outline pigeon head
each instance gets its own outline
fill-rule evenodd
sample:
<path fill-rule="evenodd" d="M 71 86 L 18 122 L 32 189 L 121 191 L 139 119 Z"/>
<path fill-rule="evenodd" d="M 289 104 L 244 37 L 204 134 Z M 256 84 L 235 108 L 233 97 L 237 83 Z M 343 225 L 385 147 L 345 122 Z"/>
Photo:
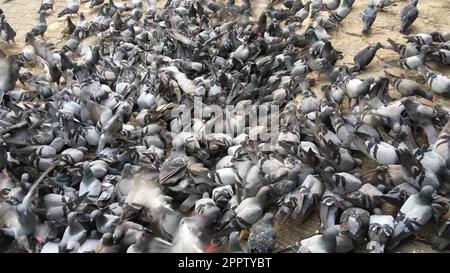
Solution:
<path fill-rule="evenodd" d="M 92 221 L 93 221 L 97 219 L 102 213 L 101 211 L 97 209 L 97 210 L 92 211 L 90 215 L 91 222 Z"/>
<path fill-rule="evenodd" d="M 364 81 L 370 85 L 373 85 L 371 84 L 375 83 L 375 78 L 373 77 L 369 77 L 364 80 Z"/>
<path fill-rule="evenodd" d="M 91 170 L 90 169 L 90 165 L 89 161 L 85 161 L 83 164 L 83 173 L 85 176 L 88 172 L 89 174 Z"/>
<path fill-rule="evenodd" d="M 429 34 L 432 36 L 433 41 L 439 40 L 440 33 L 436 31 Z"/>
<path fill-rule="evenodd" d="M 270 195 L 270 188 L 266 186 L 263 186 L 258 192 L 256 196 L 256 198 L 259 204 L 265 205 L 269 199 Z"/>
<path fill-rule="evenodd" d="M 432 186 L 426 185 L 428 186 L 424 186 L 419 193 L 419 197 L 423 200 L 431 203 L 432 195 L 435 190 Z"/>
<path fill-rule="evenodd" d="M 105 233 L 102 237 L 102 239 L 101 239 L 104 245 L 114 245 L 113 235 L 110 233 Z"/>

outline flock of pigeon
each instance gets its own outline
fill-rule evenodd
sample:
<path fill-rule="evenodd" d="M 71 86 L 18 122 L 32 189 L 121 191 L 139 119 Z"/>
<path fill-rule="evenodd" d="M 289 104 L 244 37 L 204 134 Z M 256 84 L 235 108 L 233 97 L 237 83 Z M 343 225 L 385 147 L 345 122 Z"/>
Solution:
<path fill-rule="evenodd" d="M 354 66 L 337 65 L 343 54 L 333 48 L 330 33 L 339 31 L 355 0 L 284 0 L 281 5 L 270 3 L 256 16 L 253 2 L 201 0 L 168 0 L 164 8 L 156 9 L 156 0 L 133 0 L 125 5 L 114 1 L 92 0 L 90 8 L 98 10 L 94 19 L 89 21 L 80 11 L 80 0 L 70 0 L 57 17 L 67 16 L 68 39 L 60 49 L 45 41 L 46 17 L 52 16 L 54 0 L 42 0 L 39 23 L 25 36 L 27 45 L 18 56 L 0 52 L 0 170 L 0 235 L 12 237 L 27 252 L 93 252 L 216 252 L 221 251 L 263 253 L 274 251 L 277 240 L 274 222 L 291 218 L 301 225 L 317 211 L 320 215 L 319 233 L 276 252 L 349 252 L 362 249 L 372 252 L 394 251 L 400 242 L 414 235 L 430 221 L 442 226 L 432 241 L 433 248 L 444 250 L 450 243 L 450 220 L 445 219 L 450 203 L 448 191 L 450 184 L 450 110 L 442 105 L 429 106 L 434 96 L 450 96 L 450 79 L 437 71 L 450 62 L 450 32 L 409 34 L 419 13 L 417 0 L 405 4 L 396 30 L 408 36 L 406 45 L 390 40 L 365 47 L 354 58 Z M 400 60 L 392 64 L 424 78 L 422 83 L 386 71 L 385 77 L 358 77 L 381 48 L 397 52 Z M 379 11 L 401 3 L 387 0 L 370 0 L 361 17 L 362 34 L 368 35 Z M 267 112 L 266 117 L 279 116 L 279 128 L 252 126 L 246 118 L 248 112 L 275 105 L 280 113 Z M 16 35 L 5 13 L 0 11 L 0 37 L 10 44 Z M 258 132 L 279 130 L 276 142 L 267 142 Z M 319 78 L 329 83 L 321 86 L 324 99 L 318 99 L 312 89 Z M 386 202 L 399 208 L 398 214 L 393 216 L 381 210 Z M 33 73 L 25 69 L 38 63 L 44 64 L 44 72 Z M 387 93 L 390 85 L 402 96 L 395 100 Z M 203 109 L 199 116 L 191 118 L 199 99 Z M 377 163 L 372 170 L 360 172 L 369 162 Z M 99 38 L 93 46 L 83 41 L 93 36 Z M 245 128 L 236 135 L 225 134 L 238 127 Z M 224 110 L 216 115 L 211 105 L 217 105 Z M 78 23 L 72 23 L 73 16 L 79 13 Z"/>

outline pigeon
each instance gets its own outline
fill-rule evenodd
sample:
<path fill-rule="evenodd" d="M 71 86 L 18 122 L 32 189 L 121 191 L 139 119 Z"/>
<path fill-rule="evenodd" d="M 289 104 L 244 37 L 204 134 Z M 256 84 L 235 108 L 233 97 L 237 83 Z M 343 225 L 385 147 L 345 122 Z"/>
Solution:
<path fill-rule="evenodd" d="M 433 42 L 440 42 L 444 43 L 449 41 L 450 39 L 450 32 L 446 31 L 448 32 L 433 32 L 429 34 L 432 36 Z"/>
<path fill-rule="evenodd" d="M 428 45 L 423 45 L 418 55 L 409 57 L 404 59 L 401 59 L 398 63 L 401 68 L 408 70 L 418 70 L 418 68 L 424 65 L 426 61 L 427 54 L 429 53 L 431 49 Z"/>
<path fill-rule="evenodd" d="M 46 15 L 44 11 L 43 10 L 40 14 L 39 21 L 38 25 L 31 30 L 31 34 L 34 36 L 39 36 L 39 35 L 43 37 L 47 29 Z"/>
<path fill-rule="evenodd" d="M 367 244 L 366 249 L 373 253 L 384 253 L 386 243 L 389 241 L 394 232 L 394 217 L 390 215 L 383 215 L 381 209 L 376 209 L 375 214 L 370 216 L 369 228 L 368 235 L 369 240 L 370 240 Z"/>
<path fill-rule="evenodd" d="M 96 247 L 95 252 L 98 253 L 118 253 L 120 250 L 121 246 L 118 244 L 114 244 L 113 237 L 114 236 L 110 233 L 104 233 Z"/>
<path fill-rule="evenodd" d="M 63 236 L 60 243 L 58 245 L 59 253 L 67 253 L 76 252 L 80 246 L 84 241 L 87 237 L 87 232 L 86 230 L 77 219 L 77 212 L 70 212 L 67 217 L 68 221 L 68 225 L 64 232 Z"/>
<path fill-rule="evenodd" d="M 345 196 L 345 200 L 350 202 L 356 207 L 368 210 L 373 210 L 381 206 L 383 199 L 383 193 L 375 186 L 371 184 L 367 183 L 361 186 L 358 190 L 350 193 Z"/>
<path fill-rule="evenodd" d="M 60 43 L 45 42 L 40 24 L 24 36 L 26 44 L 7 45 L 7 51 L 0 51 L 0 90 L 3 99 L 0 109 L 0 233 L 13 239 L 20 249 L 29 252 L 66 253 L 108 253 L 241 252 L 272 253 L 281 237 L 275 227 L 289 218 L 300 226 L 319 214 L 318 232 L 280 252 L 319 252 L 334 253 L 395 251 L 402 241 L 432 221 L 445 223 L 432 242 L 437 249 L 448 247 L 445 216 L 450 206 L 448 195 L 448 109 L 438 98 L 448 94 L 448 79 L 441 65 L 448 64 L 449 34 L 437 26 L 426 32 L 408 35 L 386 37 L 387 42 L 370 42 L 350 57 L 338 50 L 333 39 L 348 37 L 346 20 L 351 20 L 355 0 L 284 0 L 280 4 L 230 0 L 223 5 L 216 1 L 170 0 L 160 9 L 155 1 L 131 0 L 130 5 L 113 1 L 92 0 L 85 5 L 98 10 L 91 20 L 78 1 L 70 1 L 59 16 L 70 15 L 61 21 L 64 34 Z M 383 63 L 373 61 L 380 49 L 386 49 L 401 57 L 395 63 L 396 69 L 365 76 L 357 76 L 365 69 L 375 72 Z M 369 18 L 378 12 L 387 18 L 393 14 L 383 10 L 397 4 L 387 0 L 373 0 L 363 14 L 364 32 L 370 33 Z M 0 34 L 8 43 L 14 39 L 11 25 L 0 9 Z M 41 23 L 45 23 L 45 13 L 53 8 L 55 1 L 43 0 L 39 9 Z M 401 208 L 396 218 L 386 213 L 389 206 Z M 70 18 L 73 13 L 80 14 L 77 23 Z M 340 47 L 349 42 L 342 39 Z"/>
<path fill-rule="evenodd" d="M 439 229 L 438 234 L 432 238 L 432 248 L 438 250 L 442 250 L 447 249 L 450 242 L 449 239 L 450 239 L 449 228 L 450 221 L 447 219 L 441 226 Z"/>
<path fill-rule="evenodd" d="M 322 7 L 323 3 L 323 0 L 313 0 L 311 1 L 310 10 L 311 8 L 310 14 L 310 18 L 316 18 L 316 17 L 318 13 Z"/>
<path fill-rule="evenodd" d="M 244 199 L 234 211 L 236 216 L 222 229 L 215 235 L 218 237 L 231 233 L 233 231 L 239 231 L 243 229 L 248 228 L 259 220 L 263 217 L 263 212 L 267 204 L 269 197 L 269 187 L 262 187 L 255 196 Z"/>
<path fill-rule="evenodd" d="M 240 243 L 240 239 L 239 232 L 235 231 L 230 234 L 229 242 L 230 246 L 230 252 L 233 253 L 244 253 L 243 249 L 242 248 Z"/>
<path fill-rule="evenodd" d="M 399 44 L 392 40 L 393 39 L 388 38 L 387 41 L 389 42 L 391 46 L 389 47 L 384 46 L 384 48 L 393 50 L 394 51 L 398 53 L 401 57 L 406 59 L 407 58 L 415 56 L 419 54 L 419 51 L 414 45 L 410 44 L 402 45 L 404 44 Z"/>
<path fill-rule="evenodd" d="M 39 14 L 44 11 L 45 13 L 48 10 L 52 10 L 53 13 L 53 10 L 54 0 L 42 0 L 41 3 L 40 7 L 38 12 Z"/>
<path fill-rule="evenodd" d="M 428 57 L 430 61 L 443 64 L 446 65 L 446 64 L 450 64 L 450 51 L 445 49 L 439 49 L 437 50 L 433 50 L 429 56 Z"/>
<path fill-rule="evenodd" d="M 434 190 L 432 186 L 424 186 L 418 194 L 413 195 L 408 198 L 401 208 L 398 214 L 395 219 L 394 226 L 394 232 L 387 245 L 387 249 L 392 249 L 397 246 L 400 241 L 405 239 L 413 234 L 430 220 L 432 216 L 431 200 L 431 196 Z"/>
<path fill-rule="evenodd" d="M 355 55 L 354 60 L 355 64 L 354 67 L 350 68 L 350 71 L 355 72 L 357 72 L 363 69 L 368 65 L 369 65 L 375 56 L 378 50 L 382 47 L 381 43 L 377 43 L 369 46 L 365 48 Z"/>
<path fill-rule="evenodd" d="M 121 219 L 117 216 L 105 214 L 103 213 L 99 210 L 94 210 L 90 215 L 91 221 L 95 221 L 96 227 L 97 227 L 97 231 L 103 234 L 109 233 L 113 233 L 115 229 L 119 224 Z"/>
<path fill-rule="evenodd" d="M 75 30 L 70 38 L 65 44 L 61 50 L 61 51 L 65 53 L 69 51 L 73 52 L 76 51 L 80 43 L 80 36 L 81 30 L 79 30 L 75 29 Z"/>
<path fill-rule="evenodd" d="M 432 95 L 423 90 L 420 85 L 416 82 L 412 80 L 399 77 L 393 75 L 386 71 L 384 71 L 386 75 L 389 79 L 390 84 L 400 93 L 402 97 L 417 96 L 419 96 L 430 100 L 432 99 Z"/>
<path fill-rule="evenodd" d="M 401 24 L 400 33 L 405 34 L 405 35 L 409 34 L 411 26 L 418 17 L 419 13 L 417 6 L 419 0 L 413 0 L 413 2 L 408 5 L 404 7 L 401 13 Z"/>
<path fill-rule="evenodd" d="M 322 4 L 322 9 L 324 10 L 331 11 L 336 9 L 340 6 L 341 0 L 331 0 L 331 1 L 323 3 Z"/>
<path fill-rule="evenodd" d="M 0 32 L 0 37 L 9 44 L 11 40 L 14 44 L 15 42 L 15 40 L 14 40 L 17 34 L 16 32 L 9 23 L 5 20 L 4 20 L 1 25 Z"/>
<path fill-rule="evenodd" d="M 337 246 L 337 237 L 339 234 L 338 228 L 334 227 L 330 227 L 323 232 L 323 234 L 315 235 L 311 237 L 304 239 L 285 249 L 279 252 L 290 253 L 335 253 Z"/>
<path fill-rule="evenodd" d="M 59 67 L 61 60 L 61 56 L 57 53 L 51 51 L 46 43 L 29 34 L 26 38 L 26 42 L 31 45 L 34 49 L 37 55 L 45 61 L 44 63 L 48 68 L 51 78 L 52 82 L 57 82 L 58 84 L 61 77 L 61 72 Z"/>
<path fill-rule="evenodd" d="M 12 237 L 24 248 L 29 252 L 33 252 L 30 239 L 35 235 L 38 224 L 38 217 L 32 210 L 31 203 L 35 196 L 39 184 L 56 165 L 52 165 L 30 186 L 27 193 L 20 203 L 3 211 L 1 220 L 6 227 L 0 229 L 1 234 Z"/>
<path fill-rule="evenodd" d="M 77 14 L 80 6 L 79 0 L 69 0 L 68 5 L 59 13 L 58 14 L 58 18 L 66 15 Z"/>
<path fill-rule="evenodd" d="M 375 7 L 374 1 L 370 0 L 368 5 L 364 10 L 362 15 L 363 27 L 362 33 L 366 35 L 368 35 L 372 26 L 376 19 L 377 15 L 377 11 Z"/>
<path fill-rule="evenodd" d="M 87 33 L 89 23 L 85 16 L 83 12 L 81 12 L 80 15 L 79 21 L 76 26 L 74 32 L 77 31 L 79 32 L 79 38 L 81 39 L 85 38 L 85 37 Z"/>
<path fill-rule="evenodd" d="M 408 40 L 409 43 L 413 43 L 420 46 L 425 45 L 431 45 L 433 42 L 433 37 L 431 34 L 427 33 L 419 33 L 419 34 L 412 36 L 408 36 L 404 37 Z"/>
<path fill-rule="evenodd" d="M 300 223 L 304 223 L 311 215 L 315 206 L 317 206 L 322 195 L 324 190 L 324 187 L 321 181 L 312 175 L 308 175 L 303 182 L 299 190 L 292 196 L 294 207 L 292 212 L 291 217 L 295 219 Z"/>
<path fill-rule="evenodd" d="M 90 8 L 94 8 L 93 7 L 102 5 L 104 2 L 104 0 L 92 0 L 89 6 Z"/>
<path fill-rule="evenodd" d="M 76 25 L 72 22 L 71 17 L 66 17 L 67 19 L 67 33 L 70 37 L 72 35 L 76 28 Z"/>
<path fill-rule="evenodd" d="M 387 7 L 391 6 L 396 5 L 394 0 L 375 0 L 375 2 L 374 3 L 377 8 L 382 10 L 386 7 Z"/>
<path fill-rule="evenodd" d="M 447 138 L 450 132 L 450 124 L 448 121 L 447 123 L 442 129 L 438 136 L 438 138 L 434 146 L 434 150 L 444 159 L 445 159 L 447 168 L 449 167 L 450 161 L 448 146 L 449 144 Z"/>
<path fill-rule="evenodd" d="M 350 14 L 352 8 L 353 2 L 352 4 L 351 0 L 342 0 L 341 6 L 335 10 L 332 14 L 330 18 L 330 21 L 335 24 L 339 24 L 341 22 Z"/>
<path fill-rule="evenodd" d="M 369 91 L 371 86 L 375 81 L 374 77 L 369 77 L 363 80 L 362 80 L 348 76 L 344 79 L 345 87 L 345 91 L 350 101 L 352 99 L 357 99 L 357 100 L 362 96 L 366 95 Z"/>
<path fill-rule="evenodd" d="M 448 95 L 450 91 L 450 78 L 442 74 L 436 72 L 423 66 L 419 66 L 418 70 L 421 74 L 426 80 L 427 85 L 431 88 L 433 92 L 442 96 L 448 96 Z"/>
<path fill-rule="evenodd" d="M 304 6 L 303 8 L 302 8 L 294 15 L 297 20 L 301 22 L 302 22 L 308 18 L 310 11 L 311 1 L 307 1 Z"/>
<path fill-rule="evenodd" d="M 430 144 L 434 144 L 437 140 L 437 133 L 432 125 L 433 119 L 437 118 L 441 115 L 445 115 L 445 113 L 442 113 L 440 110 L 417 103 L 414 102 L 408 99 L 407 99 L 402 103 L 405 105 L 405 109 L 412 120 L 416 122 L 420 126 L 422 126 Z"/>
<path fill-rule="evenodd" d="M 352 207 L 354 208 L 349 208 L 344 211 L 343 212 L 340 219 L 340 224 L 339 228 L 341 233 L 350 237 L 356 244 L 360 244 L 364 243 L 367 235 L 367 231 L 369 226 L 370 218 L 371 217 L 369 212 L 363 209 Z"/>
<path fill-rule="evenodd" d="M 273 214 L 269 212 L 264 215 L 262 219 L 255 223 L 250 230 L 250 235 L 248 239 L 248 244 L 249 252 L 254 253 L 271 253 L 275 245 L 276 241 L 276 235 L 275 228 L 273 222 Z"/>

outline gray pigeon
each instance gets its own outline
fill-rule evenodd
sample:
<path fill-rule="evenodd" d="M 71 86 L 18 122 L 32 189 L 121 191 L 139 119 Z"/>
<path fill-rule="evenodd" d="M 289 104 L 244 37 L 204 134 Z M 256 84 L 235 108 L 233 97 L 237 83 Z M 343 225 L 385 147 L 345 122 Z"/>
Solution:
<path fill-rule="evenodd" d="M 79 0 L 69 0 L 67 7 L 66 7 L 59 13 L 58 14 L 58 18 L 66 15 L 77 14 L 80 6 Z"/>
<path fill-rule="evenodd" d="M 248 239 L 248 248 L 251 253 L 271 253 L 275 245 L 276 241 L 276 234 L 274 225 L 273 220 L 273 215 L 270 211 L 264 215 L 262 219 L 255 223 L 250 230 L 250 235 Z"/>
<path fill-rule="evenodd" d="M 438 234 L 432 238 L 432 245 L 433 249 L 439 250 L 443 251 L 441 250 L 447 249 L 450 243 L 450 221 L 448 218 L 442 225 L 439 229 Z"/>
<path fill-rule="evenodd" d="M 389 42 L 390 46 L 384 46 L 385 49 L 389 49 L 394 51 L 398 53 L 402 58 L 407 58 L 418 55 L 419 53 L 419 51 L 414 44 L 399 44 L 392 40 L 393 39 L 388 38 L 387 41 Z"/>
<path fill-rule="evenodd" d="M 86 230 L 77 219 L 77 212 L 70 212 L 67 217 L 68 225 L 62 237 L 61 241 L 58 245 L 59 253 L 68 253 L 77 251 L 80 245 L 84 242 L 87 237 L 87 232 Z"/>
<path fill-rule="evenodd" d="M 353 240 L 354 240 L 356 244 L 363 244 L 366 238 L 370 220 L 370 213 L 366 210 L 359 208 L 353 207 L 345 210 L 342 214 L 340 220 L 340 232 L 345 235 L 349 236 Z"/>
<path fill-rule="evenodd" d="M 288 248 L 281 251 L 281 252 L 286 253 L 335 253 L 337 249 L 337 237 L 339 234 L 339 230 L 333 226 L 326 229 L 322 234 L 314 235 L 301 241 L 296 243 Z"/>
<path fill-rule="evenodd" d="M 373 0 L 370 0 L 368 5 L 364 10 L 362 16 L 363 28 L 362 33 L 366 35 L 368 35 L 372 26 L 376 19 L 377 15 L 377 11 L 375 7 L 374 2 Z"/>
<path fill-rule="evenodd" d="M 255 223 L 262 218 L 264 214 L 264 210 L 268 204 L 267 203 L 269 200 L 269 193 L 270 189 L 267 187 L 262 187 L 259 191 L 256 196 L 244 199 L 234 211 L 235 217 L 221 230 L 215 236 L 219 237 L 227 235 L 233 231 L 239 231 L 244 229 L 249 228 Z"/>
<path fill-rule="evenodd" d="M 402 96 L 403 97 L 414 96 L 418 96 L 423 97 L 430 100 L 432 99 L 432 95 L 423 90 L 419 84 L 415 81 L 395 76 L 391 74 L 386 71 L 384 71 L 386 75 L 389 79 L 390 83 Z"/>
<path fill-rule="evenodd" d="M 5 20 L 4 19 L 2 23 L 1 21 L 0 32 L 0 37 L 9 44 L 11 40 L 14 44 L 15 42 L 16 32 L 9 23 Z"/>
<path fill-rule="evenodd" d="M 51 10 L 53 11 L 54 0 L 42 0 L 41 3 L 38 13 L 41 13 L 42 11 L 46 12 L 47 10 Z"/>
<path fill-rule="evenodd" d="M 340 6 L 341 0 L 331 0 L 331 1 L 323 3 L 322 6 L 322 10 L 324 10 L 331 11 L 336 9 Z"/>
<path fill-rule="evenodd" d="M 418 69 L 422 76 L 425 78 L 428 85 L 432 90 L 435 93 L 442 96 L 446 97 L 450 96 L 450 78 L 443 74 L 439 73 L 436 72 L 424 66 L 420 66 Z"/>
<path fill-rule="evenodd" d="M 45 11 L 41 11 L 39 19 L 38 25 L 34 27 L 31 31 L 31 33 L 33 36 L 37 36 L 39 35 L 43 37 L 47 29 L 47 27 L 46 16 Z"/>
<path fill-rule="evenodd" d="M 431 52 L 431 48 L 427 45 L 423 45 L 418 55 L 399 60 L 398 64 L 401 68 L 409 70 L 417 70 L 425 64 L 427 57 L 427 55 Z"/>
<path fill-rule="evenodd" d="M 401 13 L 401 24 L 400 33 L 407 35 L 410 31 L 410 29 L 412 25 L 417 18 L 419 14 L 419 12 L 417 6 L 419 0 L 413 0 L 413 2 L 406 6 L 404 8 Z"/>
<path fill-rule="evenodd" d="M 375 56 L 378 50 L 382 47 L 381 43 L 377 43 L 369 46 L 365 48 L 356 54 L 353 60 L 354 60 L 355 65 L 349 70 L 352 72 L 357 72 L 363 69 L 368 65 L 369 65 Z"/>
<path fill-rule="evenodd" d="M 369 241 L 366 248 L 368 250 L 372 253 L 383 253 L 384 251 L 385 245 L 393 234 L 394 230 L 394 220 L 393 216 L 389 215 L 383 215 L 381 209 L 376 209 L 374 215 L 371 215 L 369 225 L 368 231 L 368 235 Z"/>
<path fill-rule="evenodd" d="M 431 220 L 433 214 L 431 205 L 432 197 L 432 193 L 434 192 L 434 188 L 430 186 L 425 186 L 419 193 L 411 196 L 406 201 L 401 208 L 400 211 L 395 219 L 395 225 L 394 232 L 387 245 L 388 249 L 392 249 L 396 247 L 401 241 L 412 235 Z"/>
<path fill-rule="evenodd" d="M 300 187 L 298 191 L 294 191 L 295 193 L 293 197 L 295 206 L 292 212 L 291 217 L 295 219 L 300 223 L 304 223 L 308 219 L 312 213 L 314 209 L 318 204 L 324 190 L 324 187 L 321 181 L 312 175 L 308 175 Z"/>

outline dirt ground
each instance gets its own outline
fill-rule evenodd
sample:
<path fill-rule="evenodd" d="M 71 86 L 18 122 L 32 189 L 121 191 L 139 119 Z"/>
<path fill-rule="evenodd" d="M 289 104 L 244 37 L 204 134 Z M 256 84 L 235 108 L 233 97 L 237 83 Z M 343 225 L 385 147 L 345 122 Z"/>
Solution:
<path fill-rule="evenodd" d="M 361 20 L 361 13 L 367 4 L 367 0 L 357 0 L 350 15 L 344 20 L 338 32 L 331 33 L 333 46 L 344 53 L 344 59 L 337 64 L 353 65 L 353 56 L 361 49 L 373 43 L 380 42 L 385 44 L 388 37 L 403 44 L 406 40 L 399 32 L 400 18 L 400 12 L 409 1 L 400 0 L 396 2 L 396 6 L 390 7 L 383 11 L 379 11 L 370 36 L 365 36 L 361 34 L 362 25 Z M 0 7 L 4 12 L 8 21 L 17 32 L 16 44 L 9 45 L 0 40 L 0 48 L 10 53 L 19 53 L 25 44 L 25 35 L 38 21 L 38 11 L 40 4 L 39 0 L 30 1 L 22 0 L 0 0 Z M 412 34 L 416 33 L 438 31 L 450 31 L 450 0 L 421 0 L 418 6 L 420 12 L 419 17 L 414 24 Z M 296 222 L 289 220 L 276 223 L 277 233 L 277 249 L 283 248 L 295 242 L 318 232 L 319 220 L 317 212 L 310 220 L 300 226 Z M 378 51 L 376 57 L 360 77 L 364 78 L 370 75 L 377 76 L 383 76 L 383 70 L 388 70 L 394 74 L 414 79 L 421 83 L 425 81 L 416 73 L 410 73 L 387 65 L 383 62 L 399 59 L 397 54 L 391 51 L 383 49 Z M 45 36 L 48 42 L 52 43 L 59 49 L 68 38 L 63 34 L 66 27 L 66 18 L 57 18 L 56 14 L 62 10 L 68 2 L 64 0 L 55 0 L 54 13 L 47 17 L 48 29 Z M 435 252 L 426 242 L 436 233 L 439 223 L 432 223 L 424 228 L 422 235 L 425 239 L 425 243 L 414 239 L 407 240 L 398 247 L 395 252 L 414 252 L 418 253 Z M 80 10 L 90 19 L 94 17 L 97 11 L 89 8 L 90 1 L 82 1 Z M 396 215 L 398 208 L 385 206 L 382 210 Z M 322 79 L 315 88 L 317 96 L 322 97 L 320 86 L 326 82 Z M 450 76 L 450 67 L 436 67 L 442 73 Z M 450 101 L 439 98 L 435 102 L 450 106 Z M 78 20 L 76 15 L 71 17 L 75 25 Z M 158 2 L 158 7 L 165 5 L 165 0 Z M 132 1 L 123 1 L 115 0 L 115 2 L 122 2 L 128 4 Z M 0 252 L 12 250 L 0 248 Z M 90 43 L 95 37 L 84 41 Z M 398 96 L 392 89 L 392 96 Z M 303 24 L 308 26 L 308 20 Z"/>

